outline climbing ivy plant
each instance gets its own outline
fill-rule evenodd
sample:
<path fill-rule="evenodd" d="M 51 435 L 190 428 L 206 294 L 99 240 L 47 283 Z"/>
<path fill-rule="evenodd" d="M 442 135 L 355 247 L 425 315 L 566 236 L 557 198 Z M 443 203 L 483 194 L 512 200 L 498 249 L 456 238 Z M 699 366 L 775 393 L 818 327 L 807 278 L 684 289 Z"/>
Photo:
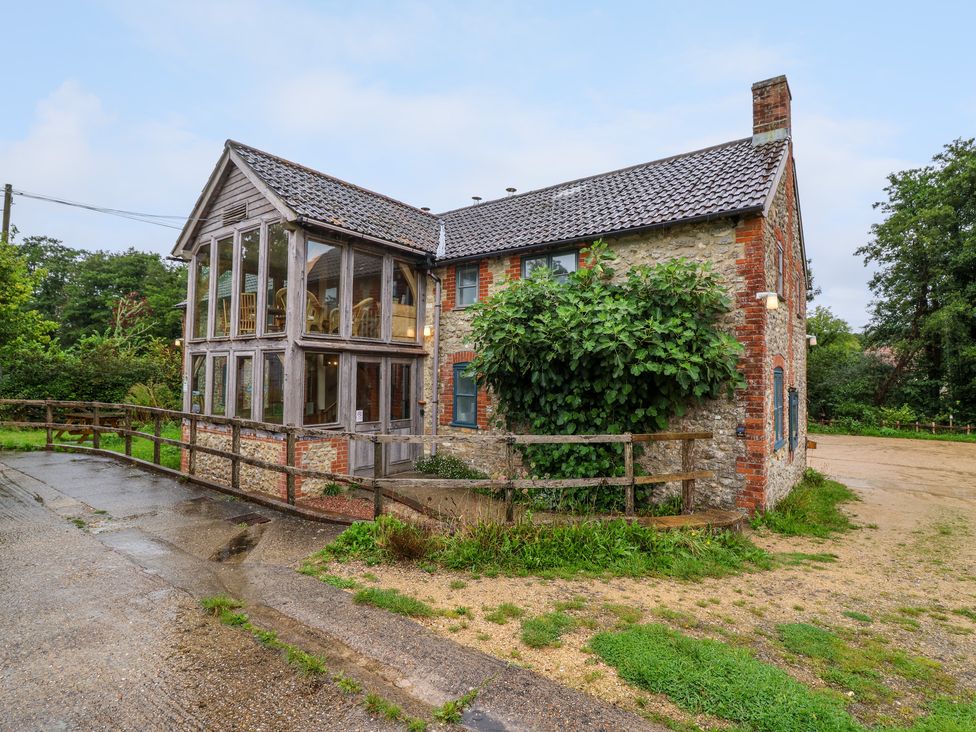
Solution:
<path fill-rule="evenodd" d="M 730 310 L 730 299 L 710 266 L 678 258 L 651 266 L 634 266 L 618 278 L 610 265 L 616 257 L 601 240 L 585 250 L 586 264 L 560 284 L 546 268 L 535 269 L 530 277 L 514 282 L 474 307 L 473 336 L 477 355 L 469 368 L 497 397 L 499 420 L 512 431 L 540 434 L 609 434 L 650 432 L 665 429 L 672 417 L 683 415 L 690 404 L 731 392 L 742 380 L 736 367 L 741 345 L 717 326 L 722 315 Z M 624 474 L 621 445 L 524 445 L 523 459 L 534 476 L 557 478 L 618 476 Z M 587 489 L 540 497 L 543 504 L 552 506 L 561 499 L 578 508 L 610 509 L 619 501 L 615 491 Z"/>

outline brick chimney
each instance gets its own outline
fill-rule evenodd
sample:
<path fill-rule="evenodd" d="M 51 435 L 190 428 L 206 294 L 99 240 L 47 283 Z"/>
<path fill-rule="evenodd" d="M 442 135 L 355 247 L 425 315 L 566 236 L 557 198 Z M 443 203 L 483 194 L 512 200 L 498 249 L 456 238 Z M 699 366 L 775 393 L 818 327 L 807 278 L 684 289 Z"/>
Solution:
<path fill-rule="evenodd" d="M 752 85 L 753 103 L 753 141 L 755 145 L 790 136 L 791 124 L 791 95 L 786 77 L 781 75 L 767 80 L 757 82 Z"/>

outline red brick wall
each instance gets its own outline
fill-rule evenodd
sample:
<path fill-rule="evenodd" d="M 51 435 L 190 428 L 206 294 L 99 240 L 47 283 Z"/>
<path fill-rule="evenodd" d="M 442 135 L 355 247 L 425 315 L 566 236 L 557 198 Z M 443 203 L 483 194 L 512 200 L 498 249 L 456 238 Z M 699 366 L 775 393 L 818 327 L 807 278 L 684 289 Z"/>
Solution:
<path fill-rule="evenodd" d="M 442 308 L 448 310 L 456 308 L 457 284 L 457 274 L 458 266 L 453 265 L 445 268 L 442 277 Z M 479 300 L 487 299 L 489 288 L 493 281 L 493 276 L 489 268 L 489 262 L 486 258 L 478 261 L 479 272 L 478 279 Z"/>

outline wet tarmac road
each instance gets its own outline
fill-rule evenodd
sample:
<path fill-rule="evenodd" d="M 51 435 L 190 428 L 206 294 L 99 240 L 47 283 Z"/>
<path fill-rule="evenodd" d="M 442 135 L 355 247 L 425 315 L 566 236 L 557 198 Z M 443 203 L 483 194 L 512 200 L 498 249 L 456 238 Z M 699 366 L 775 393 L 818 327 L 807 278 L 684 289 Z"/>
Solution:
<path fill-rule="evenodd" d="M 195 603 L 197 598 L 222 592 L 243 599 L 250 616 L 288 641 L 326 657 L 332 670 L 342 671 L 417 716 L 429 717 L 431 707 L 482 686 L 476 705 L 466 714 L 464 727 L 481 730 L 656 729 L 643 720 L 520 669 L 435 636 L 406 619 L 353 605 L 347 594 L 294 572 L 295 564 L 333 538 L 343 527 L 304 521 L 101 458 L 55 453 L 7 453 L 0 455 L 0 729 L 370 729 L 391 729 L 387 722 L 372 718 L 331 684 L 315 684 L 299 677 L 272 652 L 255 645 L 246 635 L 204 617 Z"/>

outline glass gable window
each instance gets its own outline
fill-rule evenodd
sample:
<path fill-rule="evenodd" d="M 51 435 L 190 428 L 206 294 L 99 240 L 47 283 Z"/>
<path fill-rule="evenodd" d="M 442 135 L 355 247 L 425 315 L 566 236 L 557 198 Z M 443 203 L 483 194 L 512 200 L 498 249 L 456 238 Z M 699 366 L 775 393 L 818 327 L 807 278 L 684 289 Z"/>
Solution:
<path fill-rule="evenodd" d="M 260 229 L 256 229 L 241 233 L 240 242 L 240 261 L 239 282 L 240 294 L 238 320 L 238 334 L 243 335 L 254 335 L 256 331 L 257 307 L 257 294 L 259 289 L 258 272 L 260 249 Z"/>
<path fill-rule="evenodd" d="M 416 272 L 408 263 L 394 260 L 393 265 L 392 292 L 392 339 L 398 341 L 413 342 L 417 341 L 417 279 Z"/>
<path fill-rule="evenodd" d="M 206 357 L 203 355 L 193 355 L 191 359 L 190 382 L 190 412 L 201 415 L 204 411 L 206 382 Z"/>
<path fill-rule="evenodd" d="M 382 336 L 381 324 L 383 315 L 382 290 L 383 257 L 369 254 L 359 251 L 353 251 L 352 315 L 352 336 L 357 337 L 378 339 Z"/>
<path fill-rule="evenodd" d="M 454 364 L 453 373 L 453 423 L 462 426 L 477 427 L 477 385 L 474 377 L 465 374 L 469 363 Z"/>
<path fill-rule="evenodd" d="M 305 333 L 340 334 L 340 276 L 342 260 L 342 248 L 310 240 L 307 244 L 306 253 L 306 310 Z"/>
<path fill-rule="evenodd" d="M 216 287 L 214 337 L 221 337 L 230 335 L 231 318 L 231 304 L 233 284 L 233 237 L 226 237 L 216 241 Z"/>
<path fill-rule="evenodd" d="M 263 410 L 262 421 L 270 423 L 281 424 L 283 420 L 284 400 L 284 352 L 273 352 L 264 354 L 263 369 Z"/>
<path fill-rule="evenodd" d="M 566 282 L 569 274 L 576 271 L 578 266 L 578 259 L 576 251 L 551 254 L 537 255 L 524 258 L 522 264 L 522 276 L 528 278 L 536 268 L 547 268 L 552 271 L 554 279 L 562 283 Z"/>
<path fill-rule="evenodd" d="M 778 449 L 785 444 L 784 433 L 784 395 L 783 391 L 784 383 L 784 373 L 782 368 L 778 367 L 773 370 L 774 410 L 774 449 Z"/>
<path fill-rule="evenodd" d="M 288 233 L 280 223 L 275 223 L 268 226 L 266 299 L 265 332 L 270 334 L 275 333 L 284 333 L 287 316 L 288 260 Z"/>
<path fill-rule="evenodd" d="M 236 359 L 235 417 L 248 420 L 252 419 L 253 361 L 251 356 L 241 356 Z"/>
<path fill-rule="evenodd" d="M 390 420 L 407 420 L 411 418 L 411 364 L 392 362 L 390 366 Z"/>
<path fill-rule="evenodd" d="M 456 270 L 456 283 L 457 287 L 456 298 L 456 306 L 461 307 L 471 305 L 479 300 L 479 266 L 476 262 L 472 264 L 459 265 Z"/>
<path fill-rule="evenodd" d="M 339 355 L 331 353 L 305 353 L 305 401 L 303 419 L 303 424 L 308 425 L 332 424 L 338 422 L 338 389 Z"/>
<path fill-rule="evenodd" d="M 213 372 L 212 375 L 211 414 L 221 416 L 226 414 L 227 378 L 227 356 L 214 356 L 212 368 Z"/>
<path fill-rule="evenodd" d="M 207 338 L 210 276 L 210 245 L 206 244 L 200 247 L 195 259 L 194 278 L 195 295 L 192 337 L 197 338 Z"/>

